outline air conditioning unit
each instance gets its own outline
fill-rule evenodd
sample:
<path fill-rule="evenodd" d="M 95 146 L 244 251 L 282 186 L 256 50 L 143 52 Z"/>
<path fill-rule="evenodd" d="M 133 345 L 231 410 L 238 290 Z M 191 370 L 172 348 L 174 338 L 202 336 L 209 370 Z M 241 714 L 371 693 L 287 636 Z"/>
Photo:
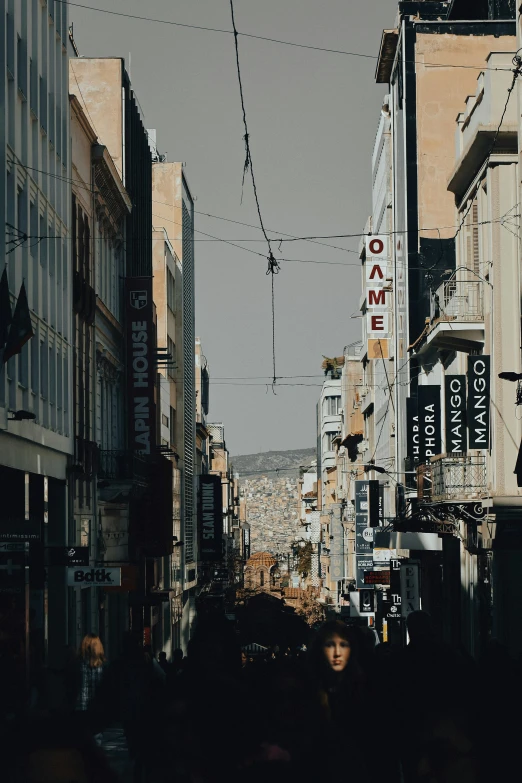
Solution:
<path fill-rule="evenodd" d="M 337 500 L 338 499 L 342 500 L 346 499 L 347 495 L 347 490 L 344 488 L 338 488 L 336 491 Z"/>
<path fill-rule="evenodd" d="M 339 456 L 344 456 L 346 452 L 346 448 L 345 446 L 341 446 L 338 451 Z"/>
<path fill-rule="evenodd" d="M 368 440 L 364 439 L 357 445 L 357 450 L 359 454 L 364 454 L 369 449 L 369 445 Z"/>
<path fill-rule="evenodd" d="M 362 387 L 360 392 L 361 398 L 364 398 L 369 392 L 369 387 Z"/>

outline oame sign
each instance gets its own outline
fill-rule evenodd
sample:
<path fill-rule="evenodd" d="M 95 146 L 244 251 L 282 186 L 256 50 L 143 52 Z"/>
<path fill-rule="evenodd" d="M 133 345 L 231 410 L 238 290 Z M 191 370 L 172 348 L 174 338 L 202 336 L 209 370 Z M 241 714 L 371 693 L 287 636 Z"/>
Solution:
<path fill-rule="evenodd" d="M 70 567 L 68 570 L 68 586 L 75 586 L 86 587 L 95 586 L 112 587 L 121 585 L 121 568 L 82 568 Z"/>
<path fill-rule="evenodd" d="M 366 271 L 367 336 L 369 342 L 389 338 L 389 309 L 388 298 L 389 292 L 386 286 L 388 254 L 388 238 L 385 234 L 380 236 L 371 236 L 366 238 L 366 259 L 365 263 Z M 379 342 L 380 349 L 378 353 L 382 358 L 386 355 L 383 345 Z"/>

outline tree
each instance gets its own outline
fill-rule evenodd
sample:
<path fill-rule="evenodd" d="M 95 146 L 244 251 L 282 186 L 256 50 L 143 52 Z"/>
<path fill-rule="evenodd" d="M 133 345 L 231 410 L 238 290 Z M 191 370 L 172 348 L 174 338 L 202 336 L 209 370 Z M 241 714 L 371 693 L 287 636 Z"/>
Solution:
<path fill-rule="evenodd" d="M 300 601 L 296 608 L 296 613 L 305 620 L 307 624 L 311 627 L 319 623 L 325 622 L 325 613 L 322 606 L 317 599 L 316 591 L 307 591 Z"/>

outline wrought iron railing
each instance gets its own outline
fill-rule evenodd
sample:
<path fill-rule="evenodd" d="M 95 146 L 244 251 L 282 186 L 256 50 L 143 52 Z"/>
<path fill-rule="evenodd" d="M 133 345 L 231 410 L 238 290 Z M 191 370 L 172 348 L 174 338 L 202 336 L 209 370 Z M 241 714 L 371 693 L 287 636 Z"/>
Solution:
<path fill-rule="evenodd" d="M 486 492 L 487 484 L 486 461 L 484 456 L 457 455 L 442 455 L 432 459 L 430 464 L 432 481 L 431 502 L 453 501 L 457 502 L 476 499 L 482 497 Z"/>
<path fill-rule="evenodd" d="M 478 280 L 456 280 L 452 279 L 443 283 L 432 296 L 431 303 L 431 317 L 432 321 L 436 319 L 443 321 L 481 321 L 484 316 L 484 308 L 483 283 Z"/>

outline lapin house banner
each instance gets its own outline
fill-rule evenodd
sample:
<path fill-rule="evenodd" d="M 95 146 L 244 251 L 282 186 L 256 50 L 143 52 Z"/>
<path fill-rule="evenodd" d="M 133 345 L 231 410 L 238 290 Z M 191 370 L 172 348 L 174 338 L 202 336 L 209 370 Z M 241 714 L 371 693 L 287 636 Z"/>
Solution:
<path fill-rule="evenodd" d="M 490 355 L 479 355 L 477 356 L 468 356 L 468 393 L 467 412 L 470 449 L 488 449 L 490 442 Z"/>
<path fill-rule="evenodd" d="M 201 560 L 205 562 L 220 560 L 222 553 L 222 536 L 223 522 L 221 477 L 216 475 L 202 474 L 200 479 L 199 519 L 200 549 Z"/>
<path fill-rule="evenodd" d="M 446 376 L 445 381 L 445 421 L 446 443 L 445 449 L 447 453 L 465 453 L 467 449 L 466 410 L 466 378 L 463 374 L 462 375 Z"/>
<path fill-rule="evenodd" d="M 127 368 L 128 402 L 128 442 L 131 451 L 150 456 L 154 452 L 156 427 L 155 420 L 155 380 L 156 376 L 155 361 L 155 330 L 152 291 L 152 278 L 142 277 L 134 277 L 125 279 L 126 322 L 125 326 L 126 336 Z"/>
<path fill-rule="evenodd" d="M 421 463 L 426 463 L 432 457 L 441 453 L 442 448 L 441 435 L 441 387 L 438 385 L 418 386 L 418 407 L 419 429 L 419 459 Z"/>

